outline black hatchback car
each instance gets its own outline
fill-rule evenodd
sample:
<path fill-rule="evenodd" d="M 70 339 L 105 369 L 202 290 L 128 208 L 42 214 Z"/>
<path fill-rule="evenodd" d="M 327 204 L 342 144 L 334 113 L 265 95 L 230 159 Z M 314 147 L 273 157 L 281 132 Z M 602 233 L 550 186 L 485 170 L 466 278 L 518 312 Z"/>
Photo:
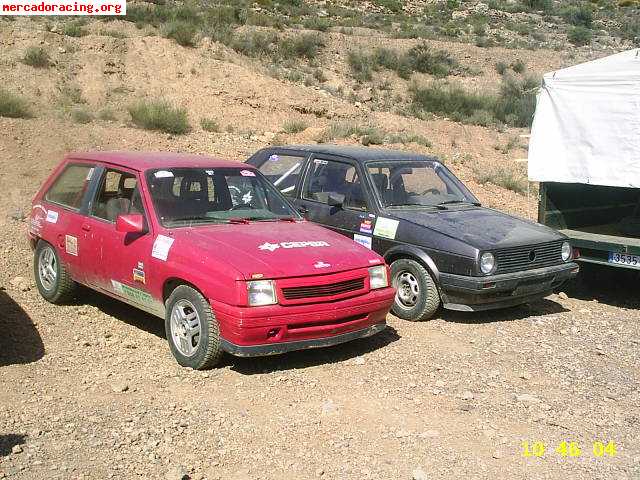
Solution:
<path fill-rule="evenodd" d="M 476 197 L 436 158 L 400 151 L 333 145 L 308 145 L 264 148 L 246 161 L 255 166 L 309 219 L 345 235 L 384 256 L 391 267 L 393 283 L 397 291 L 393 314 L 412 321 L 429 319 L 441 305 L 450 310 L 474 311 L 513 306 L 546 296 L 563 283 L 577 274 L 579 267 L 572 260 L 572 249 L 565 236 L 547 227 L 491 209 L 482 207 Z"/>

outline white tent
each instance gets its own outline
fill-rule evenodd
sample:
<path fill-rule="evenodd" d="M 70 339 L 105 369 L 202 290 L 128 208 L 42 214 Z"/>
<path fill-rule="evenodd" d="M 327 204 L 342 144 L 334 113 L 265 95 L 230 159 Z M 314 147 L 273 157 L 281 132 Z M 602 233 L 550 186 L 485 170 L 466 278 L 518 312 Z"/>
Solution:
<path fill-rule="evenodd" d="M 640 187 L 640 49 L 635 49 L 590 62 L 549 73 L 544 76 L 543 85 L 538 97 L 529 150 L 529 177 L 531 181 L 576 183 L 628 187 Z"/>

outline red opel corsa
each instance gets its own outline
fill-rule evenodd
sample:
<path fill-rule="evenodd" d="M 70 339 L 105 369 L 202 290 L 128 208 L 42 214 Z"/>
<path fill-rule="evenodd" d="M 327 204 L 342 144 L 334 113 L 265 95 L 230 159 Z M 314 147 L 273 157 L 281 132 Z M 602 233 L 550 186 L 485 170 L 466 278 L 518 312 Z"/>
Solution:
<path fill-rule="evenodd" d="M 39 293 L 52 304 L 66 301 L 79 283 L 165 319 L 166 334 L 171 350 L 180 365 L 198 369 L 214 366 L 225 352 L 240 356 L 257 356 L 332 345 L 375 334 L 385 328 L 386 315 L 394 299 L 387 266 L 379 255 L 334 232 L 304 221 L 275 188 L 252 166 L 200 156 L 156 153 L 101 152 L 68 154 L 36 195 L 29 221 L 29 240 L 35 252 L 34 271 Z"/>

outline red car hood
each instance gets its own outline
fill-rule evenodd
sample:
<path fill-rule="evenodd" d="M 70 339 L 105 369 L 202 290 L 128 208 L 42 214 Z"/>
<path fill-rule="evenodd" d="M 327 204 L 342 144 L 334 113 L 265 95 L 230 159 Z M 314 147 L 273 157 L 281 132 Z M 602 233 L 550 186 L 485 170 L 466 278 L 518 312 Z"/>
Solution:
<path fill-rule="evenodd" d="M 383 263 L 383 259 L 376 253 L 339 234 L 308 222 L 252 222 L 248 224 L 236 224 L 205 226 L 177 229 L 173 231 L 177 243 L 190 244 L 206 256 L 211 258 L 220 257 L 231 264 L 248 279 L 260 274 L 267 279 L 327 274 L 367 267 Z"/>

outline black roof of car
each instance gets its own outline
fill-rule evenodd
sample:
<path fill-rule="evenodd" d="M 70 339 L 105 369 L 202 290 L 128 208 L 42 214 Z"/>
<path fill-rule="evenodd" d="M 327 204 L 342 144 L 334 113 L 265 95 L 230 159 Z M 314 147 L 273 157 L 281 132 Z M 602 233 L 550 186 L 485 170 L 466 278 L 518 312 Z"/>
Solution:
<path fill-rule="evenodd" d="M 270 148 L 281 150 L 304 151 L 346 157 L 353 159 L 359 162 L 365 162 L 375 160 L 402 160 L 439 161 L 438 158 L 405 151 L 366 147 L 345 145 L 321 144 L 312 144 L 308 145 L 297 145 L 275 146 Z"/>

